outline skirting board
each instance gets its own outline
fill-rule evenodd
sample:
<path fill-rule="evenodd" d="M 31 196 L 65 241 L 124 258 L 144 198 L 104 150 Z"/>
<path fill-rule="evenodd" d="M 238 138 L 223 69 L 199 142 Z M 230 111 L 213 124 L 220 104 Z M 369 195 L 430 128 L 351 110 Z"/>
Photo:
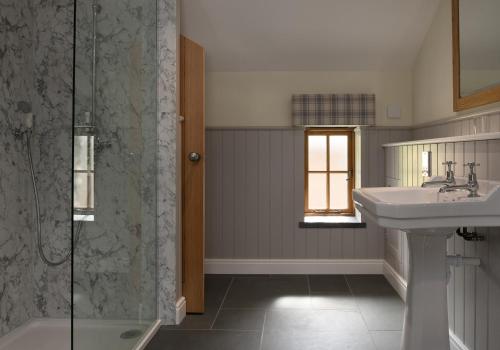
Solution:
<path fill-rule="evenodd" d="M 406 301 L 406 294 L 407 284 L 404 278 L 398 274 L 394 268 L 386 261 L 384 261 L 383 269 L 383 273 L 386 279 L 396 291 L 399 295 L 403 301 Z"/>
<path fill-rule="evenodd" d="M 404 300 L 406 300 L 406 294 L 407 284 L 404 278 L 398 274 L 394 268 L 388 263 L 384 261 L 383 269 L 383 273 L 385 277 L 392 286 L 400 296 Z M 465 344 L 450 330 L 449 332 L 450 336 L 450 350 L 469 350 Z"/>
<path fill-rule="evenodd" d="M 186 300 L 184 296 L 183 296 L 177 301 L 176 306 L 176 324 L 178 325 L 183 321 L 186 316 Z"/>
<path fill-rule="evenodd" d="M 383 270 L 384 260 L 380 259 L 327 259 L 323 260 L 317 259 L 205 259 L 205 273 L 208 274 L 382 274 Z"/>

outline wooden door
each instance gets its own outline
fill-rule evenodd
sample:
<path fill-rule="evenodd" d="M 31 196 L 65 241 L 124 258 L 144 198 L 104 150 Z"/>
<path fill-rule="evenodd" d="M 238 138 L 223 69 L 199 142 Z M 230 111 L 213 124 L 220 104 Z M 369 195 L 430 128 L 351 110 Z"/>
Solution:
<path fill-rule="evenodd" d="M 204 110 L 205 100 L 205 53 L 202 47 L 189 39 L 181 36 L 180 46 L 181 50 L 180 61 L 180 112 L 184 120 L 182 124 L 182 207 L 183 294 L 186 299 L 187 313 L 204 313 L 204 190 L 205 156 L 205 114 Z"/>

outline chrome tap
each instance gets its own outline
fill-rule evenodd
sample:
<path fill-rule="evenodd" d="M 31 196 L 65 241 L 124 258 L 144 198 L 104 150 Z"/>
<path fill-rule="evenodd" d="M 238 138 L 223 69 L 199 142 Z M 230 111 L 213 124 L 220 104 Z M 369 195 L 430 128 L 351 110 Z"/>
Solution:
<path fill-rule="evenodd" d="M 447 185 L 440 188 L 439 192 L 442 193 L 459 190 L 465 190 L 469 191 L 468 197 L 479 197 L 478 193 L 479 185 L 477 180 L 477 176 L 475 172 L 475 167 L 481 165 L 474 162 L 470 162 L 463 165 L 469 166 L 468 182 L 463 185 L 453 185 L 451 186 Z"/>
<path fill-rule="evenodd" d="M 443 180 L 427 181 L 422 183 L 421 187 L 427 187 L 435 185 L 455 185 L 456 183 L 454 175 L 454 171 L 452 170 L 452 166 L 456 164 L 456 162 L 451 161 L 447 161 L 442 163 L 442 165 L 447 165 L 446 178 L 447 179 Z"/>

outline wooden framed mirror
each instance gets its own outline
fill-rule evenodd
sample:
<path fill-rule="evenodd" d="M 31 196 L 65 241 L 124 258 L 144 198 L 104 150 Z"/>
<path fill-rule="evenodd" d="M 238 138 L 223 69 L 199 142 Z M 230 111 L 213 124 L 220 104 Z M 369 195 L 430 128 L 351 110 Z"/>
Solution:
<path fill-rule="evenodd" d="M 459 111 L 492 103 L 500 101 L 500 26 L 498 20 L 500 13 L 500 0 L 452 0 L 452 25 L 453 47 L 453 78 L 454 100 L 454 110 Z"/>

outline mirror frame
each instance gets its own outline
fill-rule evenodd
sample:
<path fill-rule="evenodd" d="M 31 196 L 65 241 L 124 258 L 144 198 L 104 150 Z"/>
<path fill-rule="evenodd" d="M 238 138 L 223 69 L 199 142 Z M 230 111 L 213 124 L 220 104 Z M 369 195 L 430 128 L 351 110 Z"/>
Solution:
<path fill-rule="evenodd" d="M 454 111 L 459 111 L 476 107 L 500 101 L 500 84 L 496 86 L 476 92 L 470 95 L 464 96 L 460 96 L 460 41 L 459 35 L 460 31 L 459 22 L 459 0 L 452 0 L 452 31 L 453 61 L 453 95 Z"/>

